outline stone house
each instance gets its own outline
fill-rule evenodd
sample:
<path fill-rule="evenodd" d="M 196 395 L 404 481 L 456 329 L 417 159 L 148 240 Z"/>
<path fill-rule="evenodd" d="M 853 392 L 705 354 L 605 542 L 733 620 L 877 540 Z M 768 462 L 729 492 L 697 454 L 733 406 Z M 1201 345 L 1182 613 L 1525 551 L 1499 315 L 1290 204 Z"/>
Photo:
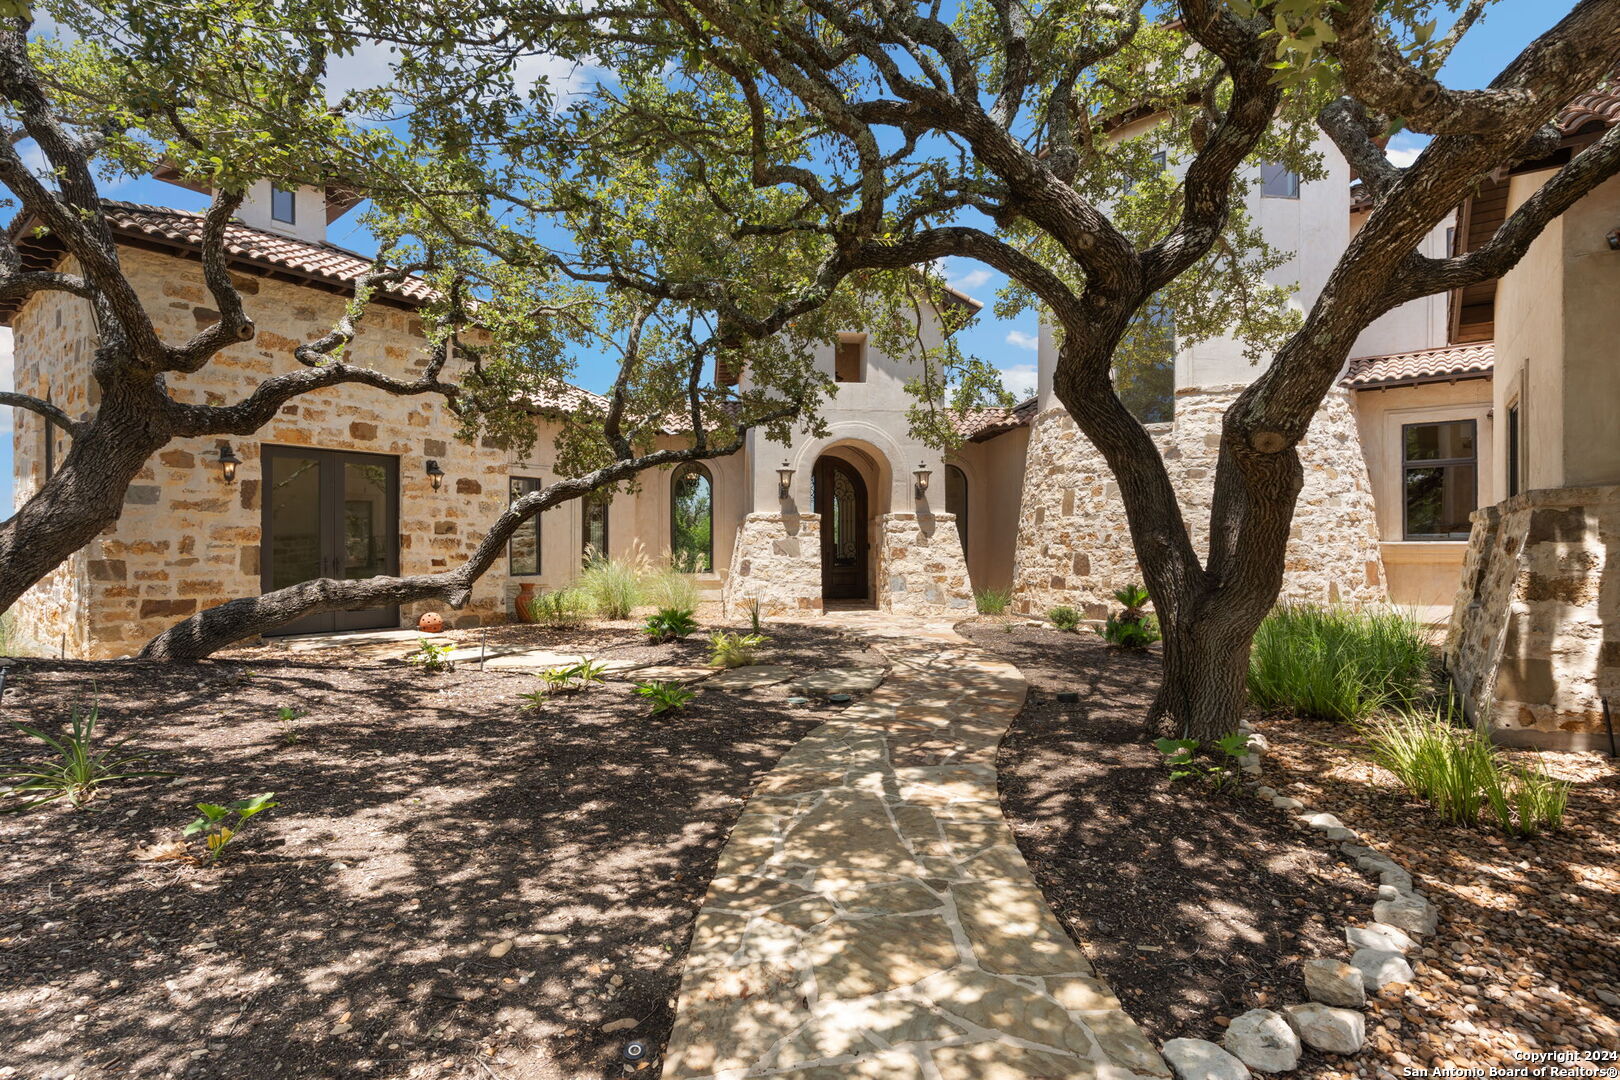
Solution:
<path fill-rule="evenodd" d="M 1620 181 L 1611 181 L 1544 234 L 1522 265 L 1490 288 L 1411 302 L 1370 326 L 1301 448 L 1308 472 L 1288 556 L 1285 596 L 1323 602 L 1397 602 L 1450 627 L 1448 658 L 1469 706 L 1507 737 L 1566 743 L 1594 738 L 1599 696 L 1614 693 L 1620 668 L 1619 589 L 1605 572 L 1607 548 L 1620 524 L 1620 431 L 1604 414 L 1620 397 L 1607 342 L 1618 339 Z M 731 458 L 646 473 L 634 488 L 605 501 L 567 503 L 533 522 L 452 621 L 461 626 L 508 619 L 520 584 L 556 589 L 576 576 L 588 550 L 659 555 L 676 550 L 701 587 L 736 615 L 756 600 L 766 615 L 813 613 L 832 603 L 920 614 L 968 614 L 975 589 L 1012 589 L 1017 610 L 1036 615 L 1061 602 L 1100 618 L 1115 588 L 1137 578 L 1120 500 L 1104 462 L 1052 397 L 1053 338 L 1041 331 L 1036 395 L 1012 409 L 988 409 L 960 419 L 961 444 L 946 456 L 911 439 L 905 419 L 911 365 L 850 332 L 816 358 L 840 388 L 825 416 L 828 436 L 772 445 L 758 432 Z M 130 490 L 122 520 L 20 600 L 13 623 L 26 650 L 89 657 L 124 656 L 175 621 L 213 603 L 316 576 L 423 572 L 464 558 L 509 497 L 555 476 L 551 442 L 577 396 L 544 420 L 532 461 L 454 439 L 455 421 L 438 401 L 349 387 L 298 399 L 250 440 L 176 442 L 159 453 Z M 186 399 L 225 401 L 292 363 L 292 345 L 327 329 L 368 260 L 327 243 L 325 225 L 350 207 L 343 193 L 258 187 L 231 228 L 233 268 L 259 335 L 171 384 Z M 1206 516 L 1222 410 L 1256 372 L 1235 341 L 1173 346 L 1130 390 L 1172 472 L 1195 530 Z M 1272 275 L 1308 305 L 1368 211 L 1341 156 L 1324 142 L 1325 179 L 1308 182 L 1269 165 L 1258 171 L 1248 209 L 1274 245 L 1295 255 Z M 178 337 L 211 319 L 198 261 L 199 214 L 109 202 L 122 257 L 161 330 Z M 0 311 L 15 333 L 16 385 L 80 414 L 96 407 L 86 362 L 94 340 L 83 301 L 50 293 Z M 400 374 L 424 363 L 416 282 L 389 289 L 355 343 L 356 356 Z M 1556 154 L 1489 185 L 1425 242 L 1434 256 L 1480 244 L 1560 159 Z M 65 448 L 33 414 L 18 412 L 14 438 L 17 500 L 27 500 Z M 1597 93 L 1560 117 L 1572 148 L 1620 118 L 1617 99 Z M 417 608 L 316 616 L 288 633 L 411 625 Z M 62 258 L 19 221 L 12 231 L 34 266 Z M 674 523 L 696 515 L 708 542 L 696 551 Z"/>

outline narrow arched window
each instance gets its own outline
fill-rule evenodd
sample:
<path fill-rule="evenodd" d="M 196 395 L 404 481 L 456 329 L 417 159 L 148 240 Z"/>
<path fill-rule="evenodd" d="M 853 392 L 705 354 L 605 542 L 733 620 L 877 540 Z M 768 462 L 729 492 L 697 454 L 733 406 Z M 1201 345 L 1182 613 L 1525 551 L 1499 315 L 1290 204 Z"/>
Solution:
<path fill-rule="evenodd" d="M 707 573 L 713 571 L 713 479 L 707 468 L 700 463 L 688 462 L 678 467 L 672 477 L 671 500 L 671 556 L 674 569 L 684 573 Z"/>
<path fill-rule="evenodd" d="M 967 552 L 968 542 L 968 489 L 966 476 L 962 469 L 954 465 L 946 465 L 946 511 L 954 515 L 964 556 Z"/>

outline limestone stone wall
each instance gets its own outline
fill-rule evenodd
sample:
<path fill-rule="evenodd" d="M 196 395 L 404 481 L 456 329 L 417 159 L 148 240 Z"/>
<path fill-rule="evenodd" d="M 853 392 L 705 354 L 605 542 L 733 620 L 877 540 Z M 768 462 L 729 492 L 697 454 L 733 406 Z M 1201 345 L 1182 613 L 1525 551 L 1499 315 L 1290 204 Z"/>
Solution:
<path fill-rule="evenodd" d="M 880 608 L 897 614 L 922 615 L 953 613 L 965 616 L 973 612 L 973 593 L 953 513 L 922 516 L 912 513 L 892 513 L 880 516 L 877 525 L 880 538 L 875 583 Z"/>
<path fill-rule="evenodd" d="M 745 616 L 753 602 L 758 601 L 760 616 L 795 616 L 822 609 L 820 555 L 820 514 L 793 515 L 749 513 L 737 532 L 730 571 L 723 588 L 723 607 L 729 617 Z"/>
<path fill-rule="evenodd" d="M 1015 555 L 1014 582 L 1018 611 L 1040 615 L 1058 604 L 1075 607 L 1088 618 L 1102 619 L 1113 602 L 1111 592 L 1124 585 L 1141 581 L 1118 488 L 1104 459 L 1061 407 L 1038 415 L 1031 435 Z M 1386 597 L 1373 500 L 1349 394 L 1336 390 L 1323 404 L 1300 447 L 1305 474 L 1287 554 L 1283 598 L 1320 602 L 1379 602 Z M 1208 517 L 1224 413 L 1241 387 L 1179 389 L 1174 423 L 1149 426 L 1180 498 L 1183 515 L 1199 552 L 1207 550 Z"/>
<path fill-rule="evenodd" d="M 1470 714 L 1500 741 L 1561 747 L 1606 745 L 1601 698 L 1620 704 L 1620 485 L 1533 490 L 1476 512 L 1446 645 L 1446 658 L 1454 683 Z"/>
<path fill-rule="evenodd" d="M 400 567 L 405 575 L 443 569 L 468 554 L 507 501 L 508 452 L 455 440 L 456 421 L 435 397 L 394 397 L 370 388 L 349 386 L 299 396 L 254 437 L 230 440 L 242 461 L 234 484 L 221 478 L 215 438 L 174 441 L 155 455 L 132 483 L 120 521 L 16 605 L 18 623 L 37 622 L 52 654 L 63 631 L 79 642 L 69 655 L 105 657 L 129 654 L 155 634 L 199 609 L 260 591 L 261 443 L 387 454 L 399 460 Z M 324 333 L 343 309 L 344 297 L 291 283 L 246 276 L 237 279 L 258 332 L 255 340 L 227 349 L 199 373 L 170 376 L 171 393 L 181 401 L 217 404 L 239 400 L 265 377 L 298 367 L 290 355 L 295 345 Z M 85 362 L 95 338 L 85 302 L 62 294 L 43 294 L 20 311 L 13 324 L 19 387 L 46 390 L 74 416 L 95 408 L 95 391 Z M 196 263 L 145 250 L 124 249 L 120 255 L 159 331 L 169 341 L 183 340 L 215 319 Z M 419 320 L 409 310 L 378 306 L 368 313 L 352 352 L 357 359 L 404 377 L 425 364 Z M 480 581 L 467 608 L 449 615 L 458 626 L 505 619 L 509 604 L 505 559 Z M 24 417 L 15 440 L 18 499 L 24 499 L 44 477 L 38 433 Z M 438 459 L 446 475 L 441 491 L 433 492 L 424 467 L 428 458 Z M 402 620 L 415 620 L 419 605 L 402 610 Z"/>

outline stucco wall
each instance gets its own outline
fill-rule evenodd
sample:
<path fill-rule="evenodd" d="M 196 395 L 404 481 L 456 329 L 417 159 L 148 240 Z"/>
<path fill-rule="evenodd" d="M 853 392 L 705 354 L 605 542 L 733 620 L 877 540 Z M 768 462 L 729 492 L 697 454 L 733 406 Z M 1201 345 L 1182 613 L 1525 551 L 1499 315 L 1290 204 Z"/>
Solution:
<path fill-rule="evenodd" d="M 1553 220 L 1530 246 L 1518 264 L 1499 280 L 1496 293 L 1494 382 L 1498 412 L 1505 419 L 1509 405 L 1518 403 L 1520 410 L 1522 489 L 1557 487 L 1564 483 L 1563 428 L 1565 310 L 1560 300 L 1564 287 L 1563 240 L 1564 218 Z M 1508 206 L 1510 213 L 1538 188 L 1543 178 L 1535 174 L 1511 177 Z M 1506 440 L 1497 449 L 1495 473 L 1506 492 Z"/>
<path fill-rule="evenodd" d="M 963 470 L 968 484 L 967 563 L 973 589 L 1004 589 L 1012 587 L 1018 516 L 1030 437 L 1029 427 L 1020 427 L 981 442 L 961 444 L 949 460 Z"/>
<path fill-rule="evenodd" d="M 1601 697 L 1620 697 L 1620 485 L 1535 490 L 1477 512 L 1446 646 L 1447 663 L 1459 693 L 1470 714 L 1502 741 L 1553 746 L 1598 746 L 1603 740 Z"/>
<path fill-rule="evenodd" d="M 1090 618 L 1101 618 L 1112 604 L 1113 590 L 1141 580 L 1117 486 L 1103 458 L 1063 410 L 1050 410 L 1038 416 L 1031 439 L 1017 541 L 1015 579 L 1018 611 L 1041 615 L 1055 605 L 1073 606 Z M 1347 394 L 1336 390 L 1323 405 L 1300 448 L 1306 474 L 1286 555 L 1284 598 L 1319 601 L 1371 602 L 1386 599 L 1371 492 Z M 1178 391 L 1175 422 L 1150 427 L 1169 470 L 1194 544 L 1202 552 L 1206 549 L 1209 507 L 1218 452 L 1221 417 L 1238 390 L 1226 388 Z"/>

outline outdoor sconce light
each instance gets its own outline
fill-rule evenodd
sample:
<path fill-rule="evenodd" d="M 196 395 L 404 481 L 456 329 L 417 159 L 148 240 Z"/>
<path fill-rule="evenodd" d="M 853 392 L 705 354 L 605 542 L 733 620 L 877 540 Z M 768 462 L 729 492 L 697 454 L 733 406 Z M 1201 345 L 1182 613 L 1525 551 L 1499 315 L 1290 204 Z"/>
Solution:
<path fill-rule="evenodd" d="M 219 442 L 218 457 L 224 482 L 231 483 L 235 481 L 237 467 L 242 461 L 234 452 L 228 441 Z"/>
<path fill-rule="evenodd" d="M 919 465 L 918 469 L 914 470 L 915 493 L 918 498 L 924 497 L 928 489 L 931 475 L 931 471 Z"/>
<path fill-rule="evenodd" d="M 781 467 L 777 469 L 779 484 L 779 499 L 788 499 L 795 471 L 790 465 L 788 460 L 784 459 Z"/>
<path fill-rule="evenodd" d="M 425 469 L 430 480 L 432 489 L 436 491 L 440 490 L 445 476 L 444 471 L 436 459 L 427 459 Z"/>
<path fill-rule="evenodd" d="M 1608 233 L 1606 237 L 1607 246 L 1612 250 L 1620 250 L 1620 229 L 1615 229 Z"/>

